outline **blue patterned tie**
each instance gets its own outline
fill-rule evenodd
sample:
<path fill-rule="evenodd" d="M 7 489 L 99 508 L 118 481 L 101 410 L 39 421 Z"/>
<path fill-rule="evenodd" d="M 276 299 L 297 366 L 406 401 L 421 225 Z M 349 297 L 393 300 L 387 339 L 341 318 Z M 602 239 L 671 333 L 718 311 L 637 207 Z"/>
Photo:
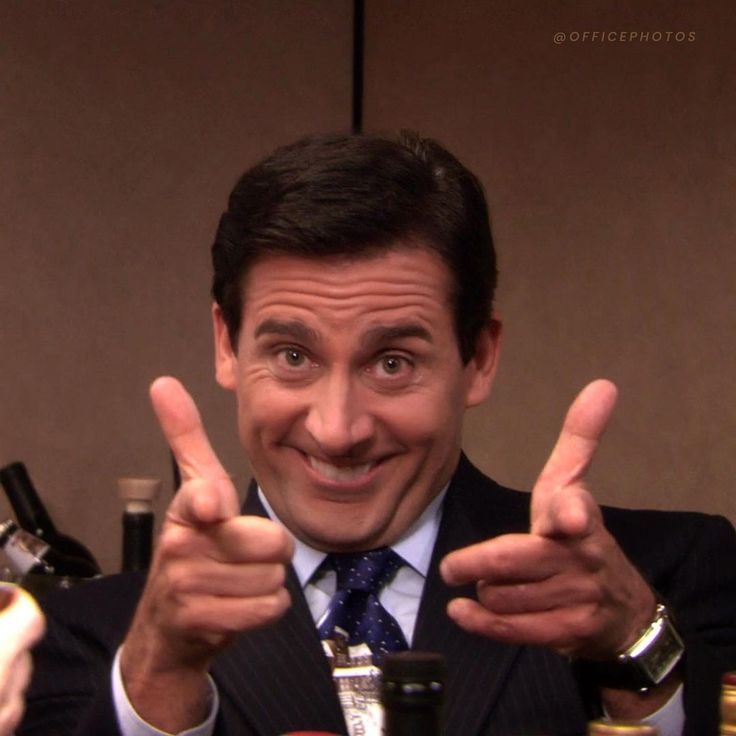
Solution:
<path fill-rule="evenodd" d="M 394 551 L 387 547 L 360 553 L 330 553 L 322 565 L 333 569 L 337 572 L 337 589 L 318 627 L 319 636 L 323 639 L 332 639 L 336 625 L 349 635 L 348 644 L 366 643 L 373 654 L 374 662 L 378 664 L 386 652 L 408 649 L 405 638 L 395 618 L 382 606 L 377 597 L 380 590 L 395 574 L 404 563 Z"/>

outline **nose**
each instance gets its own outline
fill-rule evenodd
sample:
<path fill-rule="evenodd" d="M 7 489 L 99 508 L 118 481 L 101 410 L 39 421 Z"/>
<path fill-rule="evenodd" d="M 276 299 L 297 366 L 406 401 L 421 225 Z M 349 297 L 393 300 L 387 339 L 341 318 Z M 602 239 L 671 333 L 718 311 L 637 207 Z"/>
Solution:
<path fill-rule="evenodd" d="M 306 429 L 323 454 L 330 457 L 351 456 L 359 454 L 372 439 L 374 431 L 374 421 L 361 395 L 360 387 L 354 385 L 349 374 L 337 373 L 324 377 L 317 386 L 307 414 Z"/>

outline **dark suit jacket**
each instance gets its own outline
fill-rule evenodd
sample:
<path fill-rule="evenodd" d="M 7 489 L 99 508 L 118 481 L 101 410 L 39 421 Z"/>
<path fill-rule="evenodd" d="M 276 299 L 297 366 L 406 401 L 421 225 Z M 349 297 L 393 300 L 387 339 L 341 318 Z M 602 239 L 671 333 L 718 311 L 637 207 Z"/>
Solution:
<path fill-rule="evenodd" d="M 555 734 L 561 736 L 585 733 L 586 716 L 579 686 L 566 659 L 542 648 L 509 645 L 466 634 L 445 615 L 447 601 L 458 594 L 473 595 L 473 587 L 448 590 L 438 575 L 438 563 L 448 551 L 505 533 L 527 531 L 529 495 L 503 488 L 485 477 L 463 458 L 447 495 L 441 524 L 416 625 L 413 648 L 441 652 L 447 659 L 446 734 L 456 736 Z M 720 671 L 736 668 L 736 533 L 725 519 L 698 514 L 604 509 L 606 525 L 649 581 L 671 605 L 686 639 L 685 694 L 688 736 L 716 735 Z M 55 592 L 44 602 L 50 629 L 35 655 L 35 673 L 28 695 L 27 714 L 17 736 L 115 736 L 119 733 L 112 704 L 109 670 L 114 653 L 123 638 L 144 581 L 139 575 L 119 575 L 87 583 L 71 591 Z M 211 670 L 222 701 L 216 727 L 217 736 L 274 736 L 293 730 L 310 729 L 346 733 L 342 713 L 316 631 L 297 579 L 291 571 L 288 584 L 294 605 L 281 621 L 268 628 L 242 634 L 231 647 L 217 658 Z M 263 514 L 255 492 L 251 494 L 246 511 Z"/>

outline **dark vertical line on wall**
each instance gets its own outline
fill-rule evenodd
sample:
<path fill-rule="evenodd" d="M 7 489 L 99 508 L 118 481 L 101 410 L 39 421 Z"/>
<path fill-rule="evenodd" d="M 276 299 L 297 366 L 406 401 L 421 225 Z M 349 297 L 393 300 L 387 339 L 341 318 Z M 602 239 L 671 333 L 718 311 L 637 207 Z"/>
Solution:
<path fill-rule="evenodd" d="M 353 0 L 353 49 L 352 72 L 352 117 L 351 128 L 353 133 L 361 133 L 363 126 L 363 87 L 364 65 L 364 0 Z"/>

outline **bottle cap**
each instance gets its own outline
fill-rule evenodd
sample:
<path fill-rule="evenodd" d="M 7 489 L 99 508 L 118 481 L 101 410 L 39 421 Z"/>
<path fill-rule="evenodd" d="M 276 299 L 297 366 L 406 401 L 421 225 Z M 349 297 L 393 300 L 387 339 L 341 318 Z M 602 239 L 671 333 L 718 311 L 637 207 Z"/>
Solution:
<path fill-rule="evenodd" d="M 445 664 L 443 655 L 429 652 L 409 651 L 386 654 L 382 668 L 382 676 L 384 680 L 391 680 L 404 682 L 423 681 L 431 680 L 443 682 L 445 674 Z"/>
<path fill-rule="evenodd" d="M 593 721 L 588 724 L 588 736 L 658 736 L 658 730 L 652 726 L 633 721 Z"/>
<path fill-rule="evenodd" d="M 722 687 L 720 703 L 720 714 L 722 727 L 727 726 L 733 729 L 733 733 L 736 734 L 736 672 L 730 672 L 722 675 Z M 722 731 L 722 733 L 732 733 L 726 732 Z"/>
<path fill-rule="evenodd" d="M 381 685 L 381 701 L 387 711 L 395 709 L 436 709 L 441 706 L 444 689 L 445 664 L 443 655 L 428 652 L 407 651 L 386 654 L 382 668 Z"/>
<path fill-rule="evenodd" d="M 9 519 L 0 523 L 0 545 L 4 545 L 5 541 L 18 529 L 17 525 L 13 520 Z"/>
<path fill-rule="evenodd" d="M 138 513 L 150 512 L 151 508 L 151 504 L 157 497 L 163 482 L 159 479 L 151 478 L 119 478 L 117 482 L 118 494 L 121 499 L 126 502 L 125 507 L 127 512 Z"/>

